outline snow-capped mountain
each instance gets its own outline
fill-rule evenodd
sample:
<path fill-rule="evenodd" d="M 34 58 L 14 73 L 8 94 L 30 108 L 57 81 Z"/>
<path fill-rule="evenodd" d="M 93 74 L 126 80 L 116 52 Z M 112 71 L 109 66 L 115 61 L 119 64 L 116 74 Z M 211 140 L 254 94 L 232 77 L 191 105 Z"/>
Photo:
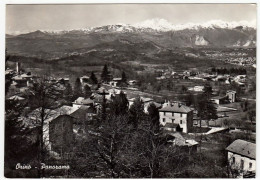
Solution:
<path fill-rule="evenodd" d="M 233 29 L 237 27 L 238 27 L 247 28 L 245 27 L 252 28 L 256 28 L 256 22 L 241 21 L 237 22 L 233 21 L 234 22 L 227 22 L 220 20 L 213 20 L 203 23 L 193 23 L 179 24 L 175 25 L 171 23 L 164 19 L 149 19 L 151 20 L 147 20 L 140 23 L 134 24 L 133 26 L 137 28 L 150 28 L 159 31 L 177 31 L 187 29 L 191 29 L 198 30 L 199 28 L 210 29 L 218 28 L 227 29 Z"/>
<path fill-rule="evenodd" d="M 120 23 L 116 24 L 102 26 L 96 27 L 90 27 L 78 29 L 64 30 L 40 30 L 41 32 L 46 33 L 52 35 L 57 35 L 73 33 L 82 33 L 86 34 L 90 33 L 107 32 L 115 32 L 119 33 L 134 32 L 162 32 L 175 31 L 190 30 L 211 29 L 234 29 L 243 30 L 252 29 L 256 29 L 256 22 L 241 21 L 237 22 L 233 21 L 234 22 L 227 22 L 220 20 L 212 20 L 207 22 L 201 23 L 192 23 L 178 24 L 174 24 L 164 19 L 154 18 L 156 19 L 152 19 L 146 20 L 142 22 L 130 25 L 131 24 L 124 24 Z M 11 35 L 16 35 L 20 33 L 15 32 L 17 33 Z"/>

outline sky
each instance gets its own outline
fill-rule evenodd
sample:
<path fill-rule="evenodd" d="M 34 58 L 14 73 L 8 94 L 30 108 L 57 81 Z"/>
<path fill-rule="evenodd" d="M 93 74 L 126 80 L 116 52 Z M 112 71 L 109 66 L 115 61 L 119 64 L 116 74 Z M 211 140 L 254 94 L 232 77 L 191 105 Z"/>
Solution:
<path fill-rule="evenodd" d="M 243 21 L 256 22 L 256 4 L 81 4 L 73 5 L 6 5 L 6 33 L 11 34 L 16 34 L 38 30 L 67 30 L 94 27 L 105 25 L 121 23 L 126 24 L 135 24 L 144 21 L 148 19 L 159 18 L 165 19 L 174 24 L 197 23 L 201 23 L 212 20 L 221 20 L 229 22 L 232 21 Z"/>

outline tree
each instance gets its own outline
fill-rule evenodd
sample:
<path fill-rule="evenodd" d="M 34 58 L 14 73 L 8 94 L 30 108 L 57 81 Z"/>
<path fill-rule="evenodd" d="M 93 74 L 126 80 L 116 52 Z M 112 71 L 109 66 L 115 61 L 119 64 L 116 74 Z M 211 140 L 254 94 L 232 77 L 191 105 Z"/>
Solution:
<path fill-rule="evenodd" d="M 92 84 L 98 84 L 98 81 L 94 73 L 95 72 L 91 72 L 90 80 Z"/>
<path fill-rule="evenodd" d="M 79 78 L 77 78 L 75 82 L 74 90 L 73 95 L 74 95 L 74 99 L 79 97 L 83 95 L 82 90 L 82 85 Z"/>
<path fill-rule="evenodd" d="M 94 147 L 96 153 L 91 154 L 96 157 L 99 161 L 97 165 L 97 170 L 102 171 L 105 177 L 116 178 L 121 177 L 124 170 L 123 165 L 120 161 L 123 159 L 125 147 L 131 134 L 129 129 L 128 120 L 127 116 L 123 115 L 107 115 L 106 120 L 101 121 L 99 126 L 91 130 L 91 132 L 96 132 L 90 135 L 91 141 L 90 145 Z"/>
<path fill-rule="evenodd" d="M 144 105 L 140 97 L 138 98 L 136 98 L 131 106 L 129 110 L 129 121 L 136 129 L 138 126 L 138 125 L 145 115 L 144 110 Z"/>
<path fill-rule="evenodd" d="M 36 81 L 30 89 L 33 95 L 30 98 L 30 103 L 32 104 L 32 108 L 37 108 L 37 110 L 35 116 L 39 129 L 38 138 L 39 145 L 38 164 L 38 177 L 45 177 L 45 173 L 44 169 L 41 169 L 41 163 L 45 163 L 48 153 L 48 148 L 49 144 L 46 144 L 47 142 L 46 130 L 47 131 L 45 124 L 45 120 L 49 118 L 53 115 L 52 111 L 49 109 L 52 109 L 55 105 L 56 101 L 62 98 L 62 92 L 58 89 L 57 88 L 57 82 L 53 83 L 54 82 L 49 81 L 49 79 L 45 77 L 42 77 Z"/>
<path fill-rule="evenodd" d="M 64 96 L 65 100 L 70 101 L 72 101 L 73 93 L 73 91 L 70 83 L 66 83 L 65 86 Z"/>
<path fill-rule="evenodd" d="M 216 119 L 218 118 L 217 113 L 217 111 L 215 105 L 210 101 L 208 101 L 204 99 L 203 101 L 203 99 L 199 102 L 198 107 L 198 116 L 203 119 L 207 120 Z"/>
<path fill-rule="evenodd" d="M 5 94 L 6 96 L 12 83 L 12 79 L 13 75 L 11 74 L 6 74 L 5 77 Z"/>
<path fill-rule="evenodd" d="M 181 89 L 183 93 L 186 93 L 188 89 L 187 89 L 186 85 L 185 87 L 183 84 Z"/>
<path fill-rule="evenodd" d="M 116 115 L 125 114 L 127 113 L 129 108 L 128 109 L 129 103 L 125 93 L 122 91 L 120 91 L 120 94 L 115 96 L 115 97 L 112 98 L 112 103 L 111 101 L 109 108 L 110 106 L 110 109 L 111 113 Z"/>
<path fill-rule="evenodd" d="M 122 75 L 121 79 L 122 77 L 122 82 L 125 83 L 127 83 L 127 78 L 125 72 L 123 70 Z"/>
<path fill-rule="evenodd" d="M 223 120 L 223 125 L 228 127 L 229 129 L 230 123 L 227 119 L 226 119 Z"/>
<path fill-rule="evenodd" d="M 254 121 L 256 117 L 256 113 L 255 109 L 253 109 L 247 112 L 248 119 L 252 122 Z"/>
<path fill-rule="evenodd" d="M 158 133 L 160 129 L 160 124 L 159 120 L 160 118 L 158 109 L 153 102 L 152 104 L 150 104 L 148 108 L 148 113 L 150 118 L 151 124 L 151 128 L 149 129 L 154 129 L 155 132 Z"/>
<path fill-rule="evenodd" d="M 108 82 L 109 80 L 109 73 L 107 65 L 105 63 L 101 76 L 101 80 L 104 82 Z"/>
<path fill-rule="evenodd" d="M 212 87 L 211 88 L 210 84 L 206 83 L 208 84 L 205 84 L 203 91 L 204 95 L 206 96 L 207 100 L 209 100 L 213 92 Z"/>
<path fill-rule="evenodd" d="M 37 148 L 37 144 L 34 140 L 32 131 L 35 129 L 30 129 L 25 125 L 21 119 L 21 116 L 24 111 L 26 104 L 20 103 L 19 101 L 6 99 L 5 102 L 5 145 L 4 156 L 5 162 L 4 160 L 5 166 L 5 177 L 12 178 L 17 177 L 15 178 L 28 177 L 36 177 L 33 171 L 29 171 L 25 172 L 21 170 L 16 170 L 14 168 L 18 162 L 23 163 L 21 162 L 26 162 L 31 164 L 31 166 L 35 165 L 34 162 L 38 152 Z M 36 133 L 38 132 L 33 132 Z"/>
<path fill-rule="evenodd" d="M 90 87 L 86 84 L 84 87 L 84 98 L 89 98 L 91 96 L 92 92 Z"/>

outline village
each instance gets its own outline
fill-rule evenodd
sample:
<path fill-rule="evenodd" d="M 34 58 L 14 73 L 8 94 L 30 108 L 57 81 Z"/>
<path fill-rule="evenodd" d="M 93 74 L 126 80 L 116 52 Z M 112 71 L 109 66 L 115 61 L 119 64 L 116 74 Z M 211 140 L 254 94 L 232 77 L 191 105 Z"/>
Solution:
<path fill-rule="evenodd" d="M 34 84 L 42 78 L 32 73 L 21 70 L 22 63 L 16 62 L 16 69 L 6 69 L 5 74 L 10 77 L 10 86 L 6 98 L 19 104 L 31 104 L 25 107 L 19 119 L 26 127 L 33 129 L 42 125 L 43 131 L 43 141 L 45 146 L 51 157 L 57 160 L 75 156 L 75 148 L 70 145 L 77 139 L 80 141 L 98 133 L 91 131 L 88 127 L 93 125 L 104 107 L 104 103 L 111 103 L 118 97 L 126 97 L 127 101 L 127 106 L 130 110 L 136 103 L 139 99 L 142 102 L 143 112 L 148 115 L 152 106 L 159 112 L 159 119 L 160 129 L 167 138 L 167 143 L 171 146 L 180 148 L 189 155 L 199 152 L 210 153 L 214 150 L 226 153 L 218 155 L 220 159 L 224 159 L 229 163 L 225 166 L 229 167 L 230 177 L 255 177 L 256 150 L 255 145 L 256 131 L 256 123 L 255 114 L 250 114 L 249 101 L 238 96 L 236 89 L 228 89 L 221 94 L 206 82 L 216 82 L 229 85 L 234 83 L 242 90 L 246 90 L 248 86 L 246 73 L 241 69 L 233 69 L 232 73 L 221 72 L 221 70 L 211 69 L 207 72 L 197 72 L 193 70 L 188 70 L 181 72 L 176 72 L 169 70 L 157 70 L 156 82 L 160 82 L 169 79 L 177 79 L 180 81 L 186 81 L 203 82 L 195 86 L 189 86 L 185 88 L 185 95 L 187 92 L 206 96 L 210 102 L 209 109 L 213 110 L 215 115 L 203 116 L 200 107 L 194 103 L 189 103 L 185 100 L 176 98 L 172 99 L 165 99 L 161 96 L 141 91 L 138 86 L 138 80 L 134 79 L 129 79 L 123 71 L 122 77 L 115 77 L 109 72 L 109 68 L 105 64 L 101 77 L 102 81 L 97 78 L 94 73 L 83 75 L 77 79 L 73 88 L 70 86 L 70 77 L 47 77 L 46 82 L 54 85 L 54 89 L 67 95 L 62 100 L 58 100 L 53 103 L 51 108 L 34 107 L 30 98 Z M 215 139 L 216 135 L 218 137 L 227 136 L 233 141 L 224 147 L 223 142 Z M 240 111 L 245 111 L 245 116 L 243 120 L 239 119 L 241 115 Z M 75 95 L 73 91 L 77 90 L 81 92 Z M 217 148 L 214 143 L 223 144 Z M 162 98 L 152 98 L 158 96 Z M 82 156 L 86 159 L 86 154 Z M 104 73 L 106 76 L 104 80 Z M 43 124 L 40 123 L 44 120 Z"/>

